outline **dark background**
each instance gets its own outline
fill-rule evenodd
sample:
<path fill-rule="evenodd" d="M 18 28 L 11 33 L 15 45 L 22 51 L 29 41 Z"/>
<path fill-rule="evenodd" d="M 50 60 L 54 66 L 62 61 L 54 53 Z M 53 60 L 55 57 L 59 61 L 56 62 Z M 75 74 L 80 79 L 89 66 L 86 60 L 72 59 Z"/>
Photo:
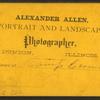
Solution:
<path fill-rule="evenodd" d="M 54 3 L 62 3 L 60 2 L 64 3 L 62 2 L 67 3 L 91 3 L 89 2 L 94 3 L 100 3 L 100 0 L 0 0 L 0 2 L 4 3 L 8 2 L 9 3 L 13 2 L 11 3 L 20 3 L 18 2 L 23 3 L 27 3 L 25 2 L 29 3 L 33 2 L 34 3 L 51 3 L 49 2 Z"/>

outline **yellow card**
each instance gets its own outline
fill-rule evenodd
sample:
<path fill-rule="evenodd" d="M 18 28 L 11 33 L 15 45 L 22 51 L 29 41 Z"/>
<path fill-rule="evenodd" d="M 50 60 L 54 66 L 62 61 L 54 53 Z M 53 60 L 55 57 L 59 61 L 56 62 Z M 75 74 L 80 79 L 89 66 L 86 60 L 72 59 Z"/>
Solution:
<path fill-rule="evenodd" d="M 100 95 L 100 12 L 99 7 L 100 9 L 100 4 L 94 3 L 37 3 L 1 3 L 0 6 L 0 77 L 1 75 L 0 82 L 0 96 L 58 96 L 84 96 Z"/>

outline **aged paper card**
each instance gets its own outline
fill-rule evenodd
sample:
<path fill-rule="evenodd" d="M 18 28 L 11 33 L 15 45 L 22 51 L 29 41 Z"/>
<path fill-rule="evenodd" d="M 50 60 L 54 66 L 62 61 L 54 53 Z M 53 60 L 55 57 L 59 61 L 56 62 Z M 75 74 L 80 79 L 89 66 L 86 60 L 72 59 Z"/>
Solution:
<path fill-rule="evenodd" d="M 72 96 L 93 95 L 100 95 L 100 12 L 99 7 L 100 9 L 100 4 L 94 3 L 96 4 L 90 3 L 4 3 L 0 5 L 0 77 L 1 75 L 0 82 L 0 95 L 12 96 L 16 95 L 35 96 Z"/>

